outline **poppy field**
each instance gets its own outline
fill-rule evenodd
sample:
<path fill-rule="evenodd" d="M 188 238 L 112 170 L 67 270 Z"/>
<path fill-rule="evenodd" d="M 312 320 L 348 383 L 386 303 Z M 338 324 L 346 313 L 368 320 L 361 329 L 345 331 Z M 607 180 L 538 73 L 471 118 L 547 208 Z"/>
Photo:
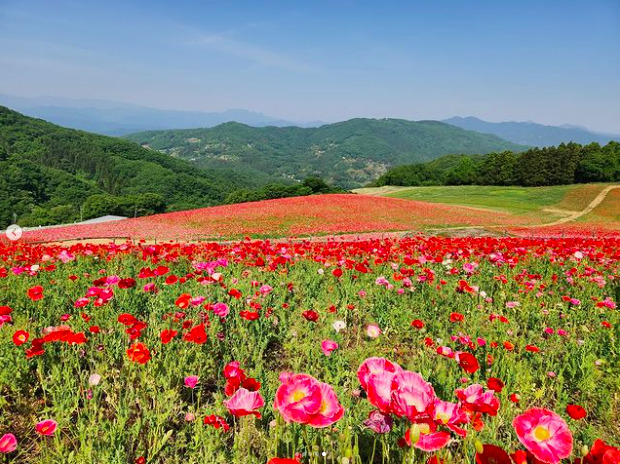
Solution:
<path fill-rule="evenodd" d="M 303 197 L 296 197 L 220 206 L 161 214 L 105 223 L 82 225 L 74 225 L 27 231 L 23 239 L 33 242 L 43 242 L 100 238 L 121 238 L 169 240 L 239 239 L 249 235 L 256 238 L 273 237 L 310 236 L 336 234 L 350 234 L 376 232 L 420 230 L 453 226 L 473 226 L 490 225 L 506 227 L 520 225 L 523 221 L 516 220 L 509 214 L 464 207 L 398 199 L 346 194 L 328 194 Z"/>
<path fill-rule="evenodd" d="M 296 464 L 427 463 L 530 464 L 538 463 L 615 464 L 620 463 L 620 315 L 620 238 L 448 238 L 419 236 L 348 241 L 292 241 L 244 240 L 234 243 L 148 243 L 49 245 L 18 242 L 0 246 L 0 458 L 9 463 L 227 463 Z"/>

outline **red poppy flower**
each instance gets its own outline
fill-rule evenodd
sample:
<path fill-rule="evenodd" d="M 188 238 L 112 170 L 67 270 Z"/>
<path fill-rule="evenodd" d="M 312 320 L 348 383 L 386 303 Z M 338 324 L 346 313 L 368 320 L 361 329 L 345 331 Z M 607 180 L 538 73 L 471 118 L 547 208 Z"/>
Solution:
<path fill-rule="evenodd" d="M 30 334 L 28 332 L 21 330 L 19 330 L 14 333 L 13 337 L 13 341 L 16 346 L 19 346 L 27 342 Z"/>
<path fill-rule="evenodd" d="M 163 344 L 166 344 L 170 342 L 178 333 L 177 331 L 168 329 L 164 329 L 160 334 L 160 338 Z"/>
<path fill-rule="evenodd" d="M 474 292 L 474 288 L 468 284 L 468 282 L 464 280 L 460 280 L 457 287 L 456 291 L 459 293 L 472 293 Z"/>
<path fill-rule="evenodd" d="M 332 273 L 335 277 L 339 278 L 343 275 L 343 271 L 339 268 L 337 268 L 333 270 Z"/>
<path fill-rule="evenodd" d="M 42 299 L 44 297 L 43 293 L 43 289 L 44 290 L 42 286 L 35 286 L 31 288 L 27 291 L 27 293 L 28 297 L 33 301 L 37 301 Z"/>
<path fill-rule="evenodd" d="M 470 374 L 475 373 L 480 367 L 476 357 L 469 353 L 463 352 L 458 354 L 458 362 L 460 367 L 466 372 Z"/>
<path fill-rule="evenodd" d="M 365 273 L 364 274 L 369 272 L 369 270 L 364 264 L 360 263 L 359 263 L 355 265 L 355 270 L 361 273 Z"/>
<path fill-rule="evenodd" d="M 180 295 L 175 302 L 176 306 L 182 309 L 185 309 L 190 305 L 191 295 L 187 293 L 183 293 L 185 294 Z"/>
<path fill-rule="evenodd" d="M 426 464 L 444 464 L 445 460 L 444 459 L 440 459 L 437 455 L 433 455 L 427 459 Z"/>
<path fill-rule="evenodd" d="M 239 290 L 233 288 L 228 291 L 228 295 L 234 298 L 239 299 L 241 298 L 242 294 Z"/>
<path fill-rule="evenodd" d="M 508 454 L 501 448 L 497 446 L 489 444 L 484 444 L 482 453 L 476 453 L 476 464 L 513 464 Z"/>
<path fill-rule="evenodd" d="M 169 268 L 165 266 L 161 265 L 157 267 L 153 272 L 154 275 L 161 276 L 166 274 L 169 272 Z"/>
<path fill-rule="evenodd" d="M 582 406 L 574 404 L 568 404 L 566 407 L 566 411 L 569 416 L 573 419 L 575 420 L 579 420 L 584 418 L 588 415 L 586 411 Z"/>
<path fill-rule="evenodd" d="M 130 326 L 134 324 L 137 320 L 133 315 L 127 313 L 123 313 L 118 316 L 118 322 L 126 326 Z"/>
<path fill-rule="evenodd" d="M 319 318 L 319 314 L 316 312 L 312 310 L 307 310 L 302 313 L 302 314 L 305 319 L 312 322 L 316 322 Z"/>
<path fill-rule="evenodd" d="M 462 322 L 464 319 L 464 315 L 459 313 L 454 312 L 450 314 L 450 322 Z"/>
<path fill-rule="evenodd" d="M 150 352 L 146 346 L 142 343 L 135 343 L 129 347 L 126 351 L 128 356 L 131 361 L 139 363 L 144 364 L 150 360 L 151 356 Z"/>
<path fill-rule="evenodd" d="M 240 316 L 246 320 L 251 321 L 256 320 L 260 317 L 260 313 L 252 311 L 247 311 L 243 310 L 245 311 L 240 311 Z"/>
<path fill-rule="evenodd" d="M 261 388 L 261 383 L 259 382 L 254 378 L 246 378 L 241 384 L 242 387 L 250 391 L 257 391 Z"/>
<path fill-rule="evenodd" d="M 419 319 L 414 319 L 416 320 L 412 321 L 411 326 L 417 329 L 422 329 L 425 325 L 423 321 Z"/>
<path fill-rule="evenodd" d="M 576 460 L 575 464 L 615 464 L 620 463 L 620 449 L 607 444 L 602 440 L 596 439 L 589 453 L 581 460 Z"/>
<path fill-rule="evenodd" d="M 118 282 L 118 287 L 122 289 L 126 289 L 134 287 L 136 285 L 136 281 L 132 278 L 125 278 L 127 279 L 123 279 Z"/>
<path fill-rule="evenodd" d="M 45 349 L 44 351 L 43 346 L 44 340 L 39 338 L 33 340 L 30 348 L 26 350 L 26 355 L 27 359 L 29 359 L 35 356 L 39 356 L 45 353 Z"/>
<path fill-rule="evenodd" d="M 221 428 L 223 432 L 229 432 L 230 427 L 223 417 L 214 415 L 204 416 L 203 424 L 214 427 L 216 430 Z"/>
<path fill-rule="evenodd" d="M 183 337 L 185 341 L 192 342 L 198 344 L 204 344 L 207 340 L 207 335 L 205 331 L 205 324 L 199 324 L 191 329 L 187 334 Z"/>
<path fill-rule="evenodd" d="M 497 392 L 497 393 L 501 392 L 505 385 L 504 382 L 497 378 L 493 377 L 492 377 L 487 380 L 487 387 L 491 390 L 493 390 Z"/>

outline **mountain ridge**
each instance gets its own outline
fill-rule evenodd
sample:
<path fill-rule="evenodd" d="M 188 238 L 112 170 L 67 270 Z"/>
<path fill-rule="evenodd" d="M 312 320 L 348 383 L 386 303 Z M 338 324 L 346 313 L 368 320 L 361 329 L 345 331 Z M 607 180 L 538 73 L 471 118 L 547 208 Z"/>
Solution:
<path fill-rule="evenodd" d="M 565 124 L 559 126 L 545 125 L 530 121 L 520 122 L 514 121 L 490 122 L 471 116 L 460 117 L 456 116 L 441 121 L 461 128 L 494 135 L 515 143 L 540 147 L 557 145 L 572 142 L 583 144 L 588 144 L 594 142 L 601 144 L 605 144 L 612 140 L 620 142 L 620 135 L 596 132 L 580 126 Z"/>
<path fill-rule="evenodd" d="M 330 184 L 348 188 L 364 185 L 395 165 L 429 160 L 445 154 L 453 153 L 476 154 L 507 150 L 519 151 L 528 148 L 501 139 L 495 136 L 466 130 L 438 121 L 413 121 L 391 118 L 355 118 L 349 120 L 312 128 L 288 127 L 254 127 L 234 122 L 226 123 L 210 128 L 155 131 L 147 131 L 125 136 L 125 138 L 146 147 L 195 162 L 200 166 L 212 168 L 225 166 L 241 168 L 250 167 L 281 178 L 299 180 L 309 176 L 321 176 Z"/>
<path fill-rule="evenodd" d="M 92 99 L 79 99 L 48 97 L 17 97 L 0 94 L 0 105 L 9 107 L 27 116 L 42 119 L 64 127 L 92 132 L 104 135 L 121 136 L 126 134 L 148 130 L 181 129 L 188 128 L 211 127 L 230 121 L 237 121 L 260 127 L 271 125 L 280 127 L 289 126 L 312 127 L 323 123 L 319 121 L 309 122 L 295 122 L 269 116 L 259 112 L 235 108 L 215 112 L 176 110 L 154 108 L 122 102 Z"/>

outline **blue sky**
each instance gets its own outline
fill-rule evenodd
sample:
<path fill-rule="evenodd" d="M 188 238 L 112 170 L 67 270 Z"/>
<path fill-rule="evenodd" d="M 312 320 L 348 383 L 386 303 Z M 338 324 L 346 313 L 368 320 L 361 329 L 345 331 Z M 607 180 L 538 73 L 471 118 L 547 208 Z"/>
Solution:
<path fill-rule="evenodd" d="M 178 1 L 0 0 L 0 93 L 21 96 L 50 96 L 115 100 L 159 108 L 219 111 L 231 108 L 245 108 L 285 119 L 335 121 L 355 117 L 398 117 L 417 120 L 472 115 L 493 121 L 528 120 L 549 124 L 577 124 L 601 131 L 620 133 L 620 0 L 518 0 L 300 1 L 214 0 Z"/>

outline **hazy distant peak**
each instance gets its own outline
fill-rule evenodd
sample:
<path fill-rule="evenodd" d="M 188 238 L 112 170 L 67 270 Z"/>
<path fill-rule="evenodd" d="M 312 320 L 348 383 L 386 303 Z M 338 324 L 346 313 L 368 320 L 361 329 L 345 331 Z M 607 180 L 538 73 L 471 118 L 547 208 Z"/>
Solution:
<path fill-rule="evenodd" d="M 443 122 L 465 129 L 495 135 L 515 143 L 534 146 L 553 146 L 573 141 L 582 144 L 588 144 L 594 142 L 605 144 L 612 140 L 620 141 L 620 135 L 598 133 L 583 127 L 566 124 L 559 126 L 552 126 L 540 124 L 532 121 L 518 122 L 514 121 L 504 122 L 488 122 L 472 116 L 465 117 L 454 117 L 444 120 Z"/>
<path fill-rule="evenodd" d="M 256 127 L 272 126 L 283 127 L 288 126 L 315 127 L 324 124 L 318 121 L 309 123 L 288 121 L 272 117 L 259 112 L 237 108 L 216 112 L 174 110 L 153 108 L 122 102 L 93 99 L 80 99 L 44 96 L 40 97 L 18 97 L 0 94 L 0 104 L 14 109 L 26 115 L 42 119 L 66 127 L 90 131 L 106 135 L 121 135 L 148 130 L 179 129 L 211 127 L 227 122 L 233 121 Z"/>

